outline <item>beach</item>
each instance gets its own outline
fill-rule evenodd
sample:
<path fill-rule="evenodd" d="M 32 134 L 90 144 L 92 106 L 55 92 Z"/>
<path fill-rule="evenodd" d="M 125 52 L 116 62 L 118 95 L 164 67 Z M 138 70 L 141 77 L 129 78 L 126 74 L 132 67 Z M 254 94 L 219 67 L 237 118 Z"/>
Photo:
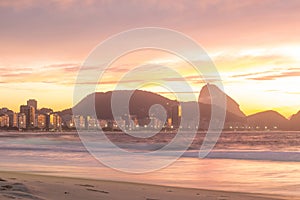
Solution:
<path fill-rule="evenodd" d="M 191 200 L 195 199 L 220 200 L 224 200 L 228 199 L 237 200 L 241 199 L 246 200 L 250 200 L 255 199 L 260 200 L 283 199 L 297 199 L 289 196 L 277 196 L 251 193 L 231 192 L 212 190 L 193 189 L 187 188 L 173 187 L 145 184 L 111 181 L 107 181 L 87 179 L 64 177 L 29 174 L 14 172 L 6 172 L 2 171 L 0 174 L 0 199 L 6 200 L 11 199 L 25 199 L 46 200 L 50 200 L 54 199 L 59 200 L 65 199 L 80 200 L 82 199 L 97 200 L 101 199 L 106 200 L 116 200 L 120 199 L 125 200 L 157 200 L 172 199 L 176 200 L 187 199 Z"/>
<path fill-rule="evenodd" d="M 264 133 L 258 132 L 236 133 L 227 132 L 222 134 L 216 147 L 205 159 L 198 159 L 197 154 L 198 143 L 193 144 L 175 163 L 152 172 L 144 173 L 128 173 L 107 167 L 87 152 L 76 133 L 0 133 L 0 147 L 1 151 L 0 162 L 0 199 L 76 199 L 141 199 L 148 200 L 177 199 L 215 199 L 219 200 L 238 199 L 300 199 L 300 176 L 298 132 L 276 132 Z M 150 151 L 159 147 L 172 138 L 172 134 L 164 134 L 162 138 L 155 138 L 152 142 L 144 141 L 139 143 L 129 140 L 121 133 L 110 133 L 109 137 L 122 148 L 137 151 Z M 149 162 L 160 162 L 166 158 L 163 154 L 162 156 L 149 156 Z M 119 155 L 112 153 L 106 155 L 112 160 L 120 159 Z M 112 149 L 99 146 L 99 150 L 111 153 Z M 204 133 L 199 133 L 198 137 L 200 141 Z M 234 147 L 232 142 L 238 140 L 244 143 L 234 142 Z M 278 141 L 275 146 L 272 141 Z M 134 164 L 134 159 L 129 162 Z M 147 166 L 148 162 L 143 163 Z"/>

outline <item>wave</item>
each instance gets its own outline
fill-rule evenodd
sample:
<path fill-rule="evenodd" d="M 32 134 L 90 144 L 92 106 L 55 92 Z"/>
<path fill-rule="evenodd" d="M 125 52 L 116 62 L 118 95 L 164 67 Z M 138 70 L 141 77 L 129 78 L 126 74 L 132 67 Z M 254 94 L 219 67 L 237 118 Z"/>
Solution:
<path fill-rule="evenodd" d="M 215 159 L 235 159 L 252 160 L 279 161 L 296 162 L 300 162 L 300 152 L 282 152 L 262 151 L 213 151 L 208 154 L 206 158 Z M 184 157 L 194 157 L 192 158 L 198 157 L 199 153 L 199 152 L 192 151 L 188 151 L 183 154 Z"/>

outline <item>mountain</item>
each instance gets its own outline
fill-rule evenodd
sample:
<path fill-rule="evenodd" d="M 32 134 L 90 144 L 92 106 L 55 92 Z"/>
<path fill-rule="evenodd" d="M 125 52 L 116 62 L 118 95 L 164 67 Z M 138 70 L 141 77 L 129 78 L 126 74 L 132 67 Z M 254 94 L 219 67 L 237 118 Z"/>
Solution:
<path fill-rule="evenodd" d="M 276 129 L 285 130 L 289 128 L 289 120 L 287 119 L 279 113 L 275 111 L 269 110 L 267 111 L 265 111 L 254 114 L 247 117 L 247 121 L 249 126 L 254 127 L 259 127 L 259 129 Z"/>
<path fill-rule="evenodd" d="M 204 121 L 210 121 L 212 107 L 218 109 L 226 109 L 225 121 L 225 125 L 224 128 L 227 128 L 233 125 L 237 125 L 246 123 L 246 115 L 240 110 L 239 105 L 238 103 L 220 89 L 215 85 L 211 84 L 208 84 L 204 86 L 200 92 L 199 99 L 198 98 L 199 107 L 201 111 L 201 121 L 203 125 L 201 125 L 207 128 L 209 123 L 203 124 Z M 226 108 L 222 108 L 216 105 L 212 105 L 212 99 L 216 98 L 216 100 L 220 99 L 224 99 L 226 102 Z"/>
<path fill-rule="evenodd" d="M 291 116 L 290 121 L 290 130 L 300 130 L 300 111 L 297 111 L 299 112 Z"/>
<path fill-rule="evenodd" d="M 139 119 L 144 119 L 148 117 L 148 113 L 151 106 L 157 104 L 163 106 L 166 110 L 170 110 L 172 106 L 178 105 L 178 101 L 171 100 L 160 95 L 150 92 L 138 90 L 133 91 L 113 91 L 102 93 L 104 92 L 99 92 L 89 95 L 79 102 L 73 109 L 74 113 L 80 114 L 85 116 L 88 115 L 92 115 L 94 108 L 98 119 L 113 119 L 113 114 L 111 109 L 112 99 L 112 95 L 114 95 L 114 105 L 118 107 L 116 110 L 118 116 L 122 116 L 125 112 L 126 114 L 127 104 L 122 105 L 128 97 L 132 94 L 129 103 L 129 110 L 131 115 L 135 115 Z M 95 109 L 92 105 L 93 97 L 95 100 Z"/>
<path fill-rule="evenodd" d="M 74 113 L 86 116 L 94 114 L 93 113 L 94 108 L 98 119 L 113 119 L 113 115 L 111 107 L 112 103 L 112 95 L 114 95 L 114 107 L 117 107 L 116 111 L 116 116 L 123 117 L 128 107 L 125 101 L 132 95 L 129 102 L 129 107 L 130 115 L 134 116 L 141 121 L 149 117 L 149 110 L 152 106 L 157 104 L 161 106 L 156 108 L 156 115 L 160 117 L 159 112 L 163 111 L 162 107 L 167 111 L 167 115 L 171 117 L 175 107 L 180 103 L 175 101 L 154 93 L 146 91 L 137 90 L 133 91 L 122 91 L 98 92 L 89 95 L 79 102 L 73 109 Z M 239 109 L 239 105 L 230 97 L 213 85 L 207 85 L 202 88 L 199 98 L 199 102 L 181 102 L 182 108 L 182 114 L 187 121 L 192 121 L 196 123 L 197 115 L 199 115 L 194 107 L 198 105 L 200 112 L 200 125 L 205 122 L 203 126 L 207 129 L 211 116 L 211 111 L 212 107 L 208 90 L 213 91 L 213 94 L 222 95 L 227 99 L 226 117 L 225 122 L 229 123 L 232 122 L 245 122 L 245 114 Z M 63 113 L 70 113 L 70 109 L 62 112 Z M 95 107 L 93 107 L 93 100 L 95 100 Z M 223 108 L 217 107 L 215 109 L 221 109 Z"/>
<path fill-rule="evenodd" d="M 199 106 L 200 116 L 200 127 L 203 129 L 207 129 L 209 125 L 209 123 L 211 119 L 211 115 L 212 105 L 210 104 L 205 104 L 198 102 L 181 102 L 183 108 L 184 108 L 182 113 L 186 118 L 186 120 L 190 120 L 192 121 L 196 118 L 198 114 L 194 108 L 194 106 Z M 232 124 L 244 124 L 246 121 L 246 117 L 241 117 L 234 114 L 228 110 L 226 110 L 225 113 L 225 127 L 223 128 L 226 128 Z M 216 106 L 214 109 L 219 109 L 224 111 L 222 108 Z M 220 119 L 223 117 L 217 116 L 215 117 Z M 185 110 L 186 113 L 184 113 Z"/>
<path fill-rule="evenodd" d="M 192 123 L 198 123 L 196 119 L 199 114 L 194 106 L 198 106 L 200 113 L 200 127 L 205 129 L 208 127 L 211 116 L 212 107 L 215 109 L 225 109 L 212 104 L 212 98 L 223 98 L 226 100 L 225 121 L 225 128 L 234 127 L 241 127 L 250 126 L 254 128 L 259 127 L 262 129 L 272 129 L 287 130 L 300 130 L 300 111 L 296 114 L 292 116 L 290 120 L 287 119 L 279 113 L 271 110 L 257 113 L 249 116 L 247 116 L 241 111 L 238 103 L 215 85 L 211 84 L 207 84 L 201 89 L 198 101 L 185 102 L 181 102 L 182 108 L 182 114 L 186 120 Z M 74 114 L 79 114 L 84 116 L 93 115 L 93 110 L 95 110 L 98 119 L 109 119 L 113 120 L 113 116 L 111 107 L 112 101 L 112 95 L 114 95 L 114 107 L 118 107 L 116 110 L 116 115 L 123 118 L 128 108 L 129 110 L 129 114 L 135 116 L 139 121 L 140 125 L 149 123 L 149 110 L 153 113 L 160 118 L 161 111 L 166 110 L 168 117 L 172 116 L 172 112 L 174 112 L 174 107 L 179 105 L 179 101 L 171 100 L 158 94 L 146 91 L 137 90 L 133 92 L 128 90 L 129 91 L 98 92 L 89 95 L 83 99 L 71 109 L 64 110 L 59 113 L 61 116 L 66 115 L 71 115 L 73 110 Z M 152 106 L 157 104 L 161 106 L 156 108 L 153 112 Z M 129 103 L 129 108 L 127 103 L 123 103 L 128 99 L 132 93 Z M 95 106 L 93 106 L 93 102 L 95 99 Z"/>
<path fill-rule="evenodd" d="M 238 103 L 225 93 L 215 85 L 211 84 L 206 84 L 202 89 L 199 96 L 199 103 L 209 105 L 213 104 L 212 103 L 212 98 L 222 98 L 226 100 L 226 109 L 228 113 L 233 115 L 241 118 L 245 118 L 246 116 L 240 109 Z"/>

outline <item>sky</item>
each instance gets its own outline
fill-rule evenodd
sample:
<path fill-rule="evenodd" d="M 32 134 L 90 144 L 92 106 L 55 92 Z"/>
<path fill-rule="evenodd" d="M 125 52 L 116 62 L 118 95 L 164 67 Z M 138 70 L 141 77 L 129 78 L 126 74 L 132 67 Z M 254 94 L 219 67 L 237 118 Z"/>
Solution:
<path fill-rule="evenodd" d="M 140 1 L 134 0 L 121 1 L 99 0 L 54 0 L 50 1 L 24 0 L 13 1 L 9 0 L 0 0 L 0 89 L 1 93 L 0 107 L 7 107 L 18 112 L 20 104 L 25 104 L 27 99 L 32 98 L 38 99 L 38 107 L 50 107 L 56 110 L 61 110 L 72 106 L 74 86 L 79 69 L 92 50 L 99 44 L 111 36 L 130 29 L 146 27 L 159 27 L 171 29 L 183 33 L 201 45 L 215 64 L 222 79 L 225 92 L 239 103 L 242 110 L 247 114 L 273 109 L 288 117 L 300 110 L 300 11 L 300 1 L 296 0 L 285 1 L 275 0 L 247 0 L 243 1 L 235 0 L 220 1 L 216 0 L 204 1 L 181 0 L 177 1 L 167 0 L 163 1 L 153 0 Z M 114 63 L 99 83 L 97 91 L 105 91 L 112 90 L 120 77 L 138 64 L 145 63 L 154 63 L 172 67 L 180 72 L 191 86 L 194 92 L 198 95 L 204 83 L 189 70 L 186 63 L 178 61 L 178 57 L 164 52 L 154 52 L 149 50 L 125 55 Z M 166 95 L 167 92 L 152 85 L 144 88 Z M 181 80 L 170 79 L 165 73 L 166 77 L 161 77 L 166 82 L 177 82 L 179 85 Z"/>

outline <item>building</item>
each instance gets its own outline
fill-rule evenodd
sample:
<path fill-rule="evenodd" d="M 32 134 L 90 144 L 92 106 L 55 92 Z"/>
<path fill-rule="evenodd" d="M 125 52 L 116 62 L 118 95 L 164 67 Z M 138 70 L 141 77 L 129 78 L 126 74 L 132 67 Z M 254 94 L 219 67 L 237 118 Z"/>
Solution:
<path fill-rule="evenodd" d="M 171 121 L 172 127 L 177 128 L 179 127 L 181 120 L 181 114 L 182 110 L 181 109 L 181 105 L 174 105 L 176 106 L 172 106 L 171 115 L 171 119 L 172 119 Z"/>
<path fill-rule="evenodd" d="M 35 108 L 32 106 L 25 105 L 21 105 L 20 108 L 20 113 L 24 113 L 26 116 L 26 128 L 28 129 L 32 129 L 36 127 L 35 112 Z"/>
<path fill-rule="evenodd" d="M 108 126 L 108 121 L 106 120 L 101 119 L 97 121 L 99 122 L 98 123 L 100 128 L 107 128 Z"/>
<path fill-rule="evenodd" d="M 71 114 L 66 114 L 61 116 L 62 120 L 62 121 L 64 128 L 73 129 L 75 128 L 74 116 Z"/>
<path fill-rule="evenodd" d="M 21 129 L 26 129 L 26 120 L 27 122 L 26 117 L 25 113 L 19 113 L 18 116 L 18 128 Z"/>
<path fill-rule="evenodd" d="M 56 121 L 56 130 L 57 130 L 61 131 L 62 129 L 62 118 L 58 115 L 57 114 Z"/>
<path fill-rule="evenodd" d="M 26 105 L 21 105 L 20 108 L 20 113 L 22 113 L 26 114 L 27 110 L 28 110 L 28 106 Z"/>
<path fill-rule="evenodd" d="M 164 122 L 161 120 L 155 117 L 150 117 L 151 121 L 151 123 L 149 125 L 151 129 L 160 129 L 164 126 Z"/>
<path fill-rule="evenodd" d="M 51 108 L 50 108 L 42 108 L 39 110 L 38 111 L 39 114 L 49 115 L 54 112 L 53 111 Z"/>
<path fill-rule="evenodd" d="M 38 114 L 37 117 L 37 126 L 38 128 L 43 130 L 46 129 L 47 122 L 46 121 L 46 115 L 42 114 Z"/>
<path fill-rule="evenodd" d="M 0 109 L 0 114 L 6 114 L 8 112 L 8 108 L 4 108 L 6 107 Z"/>
<path fill-rule="evenodd" d="M 27 102 L 27 106 L 32 106 L 35 110 L 36 112 L 37 108 L 37 101 L 34 99 L 29 99 Z"/>
<path fill-rule="evenodd" d="M 96 129 L 97 128 L 97 124 L 98 122 L 96 118 L 95 117 L 87 116 L 86 119 L 86 126 L 85 127 L 90 130 L 91 129 Z"/>
<path fill-rule="evenodd" d="M 61 117 L 57 114 L 55 113 L 53 113 L 49 115 L 48 130 L 61 130 L 62 125 L 62 121 Z"/>
<path fill-rule="evenodd" d="M 8 114 L 9 118 L 9 127 L 16 128 L 18 127 L 18 114 L 13 112 L 12 112 Z"/>
<path fill-rule="evenodd" d="M 126 120 L 122 119 L 124 118 L 118 117 L 117 117 L 115 121 L 117 125 L 118 128 L 124 130 L 124 129 L 131 130 L 130 119 L 126 118 Z"/>
<path fill-rule="evenodd" d="M 35 120 L 35 116 L 36 118 L 35 113 L 35 108 L 31 106 L 28 106 L 28 113 L 26 114 L 27 122 L 27 128 L 31 129 L 35 128 L 36 121 Z"/>
<path fill-rule="evenodd" d="M 55 130 L 56 128 L 56 114 L 50 114 L 49 117 L 48 129 L 51 130 Z"/>
<path fill-rule="evenodd" d="M 0 127 L 9 127 L 9 116 L 6 114 L 1 114 L 0 117 Z"/>
<path fill-rule="evenodd" d="M 85 120 L 84 116 L 78 115 L 76 116 L 74 116 L 74 120 L 76 128 L 79 129 L 84 129 L 85 127 Z"/>
<path fill-rule="evenodd" d="M 17 126 L 17 114 L 13 112 L 13 111 L 6 108 L 2 108 L 0 112 L 0 114 L 4 114 L 8 115 L 9 119 L 9 127 L 12 128 L 16 128 Z"/>

